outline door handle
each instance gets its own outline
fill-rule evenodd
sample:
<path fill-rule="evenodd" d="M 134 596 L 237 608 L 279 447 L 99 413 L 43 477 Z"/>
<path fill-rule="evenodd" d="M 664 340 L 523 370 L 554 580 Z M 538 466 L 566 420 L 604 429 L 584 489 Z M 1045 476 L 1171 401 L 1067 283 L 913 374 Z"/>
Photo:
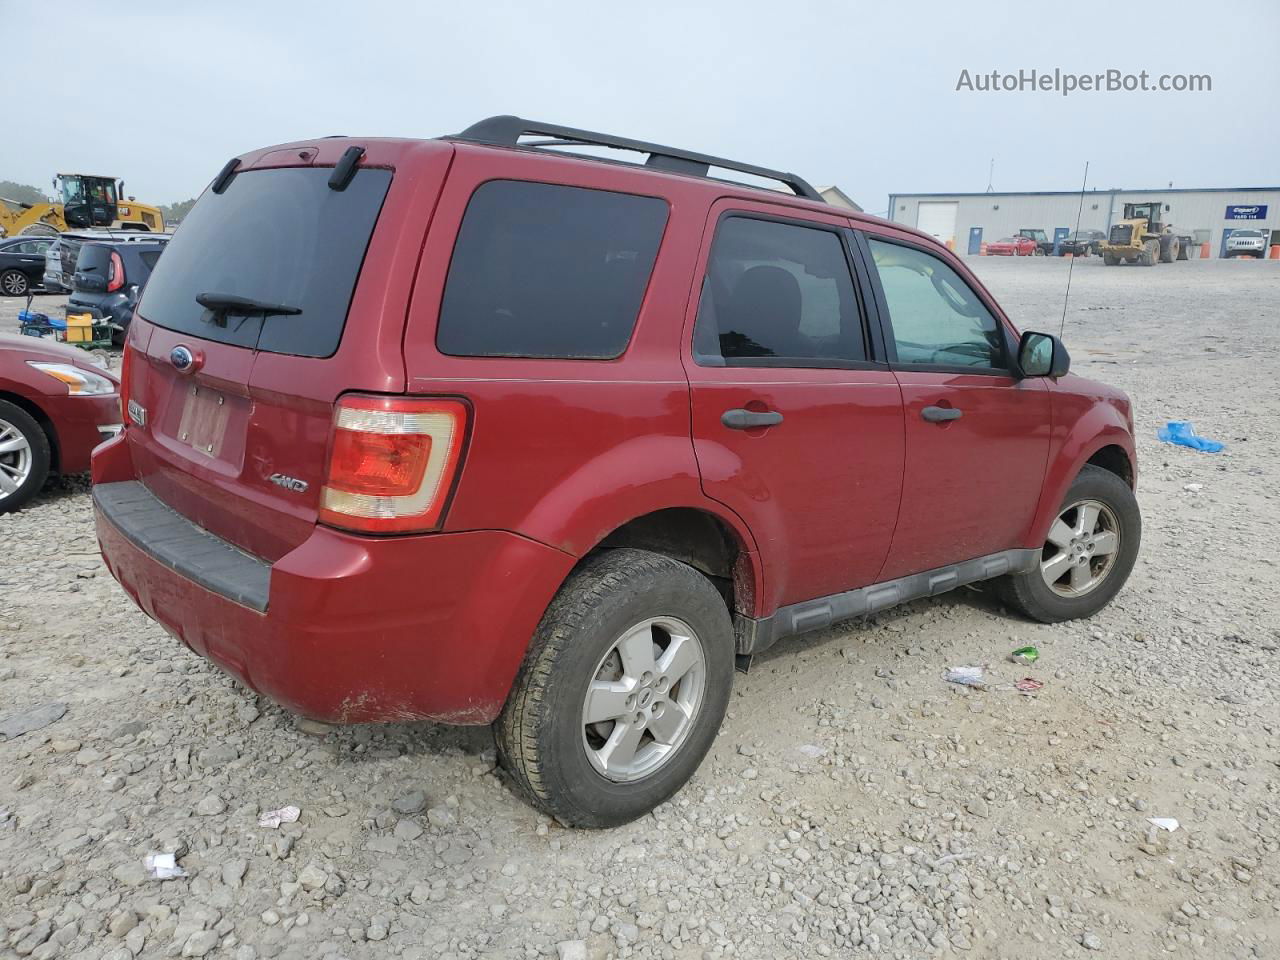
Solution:
<path fill-rule="evenodd" d="M 725 411 L 722 415 L 721 422 L 726 427 L 739 430 L 774 426 L 782 422 L 784 418 L 782 414 L 776 411 L 760 412 L 739 408 Z"/>
<path fill-rule="evenodd" d="M 935 406 L 926 406 L 921 410 L 921 415 L 924 420 L 935 423 L 951 421 L 959 419 L 962 415 L 962 410 L 954 408 Z"/>

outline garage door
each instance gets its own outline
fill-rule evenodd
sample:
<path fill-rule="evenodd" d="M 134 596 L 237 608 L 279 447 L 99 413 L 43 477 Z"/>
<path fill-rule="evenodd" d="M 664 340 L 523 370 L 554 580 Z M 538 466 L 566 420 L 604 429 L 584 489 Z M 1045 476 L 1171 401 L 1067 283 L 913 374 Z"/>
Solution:
<path fill-rule="evenodd" d="M 958 202 L 919 202 L 916 228 L 933 237 L 954 250 Z"/>

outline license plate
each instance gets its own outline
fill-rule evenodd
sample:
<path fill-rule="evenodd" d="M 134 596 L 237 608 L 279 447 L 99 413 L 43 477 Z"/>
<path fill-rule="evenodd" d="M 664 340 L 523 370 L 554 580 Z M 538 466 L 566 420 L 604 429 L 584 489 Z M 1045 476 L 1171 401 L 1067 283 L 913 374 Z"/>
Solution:
<path fill-rule="evenodd" d="M 182 443 L 207 456 L 216 458 L 221 454 L 227 428 L 231 405 L 225 396 L 211 389 L 192 385 L 188 390 L 176 438 Z"/>

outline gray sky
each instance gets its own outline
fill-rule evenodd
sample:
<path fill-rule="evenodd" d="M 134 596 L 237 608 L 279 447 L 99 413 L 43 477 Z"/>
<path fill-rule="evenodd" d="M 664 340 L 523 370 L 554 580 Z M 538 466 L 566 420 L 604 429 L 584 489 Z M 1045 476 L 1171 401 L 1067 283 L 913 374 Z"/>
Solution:
<path fill-rule="evenodd" d="M 221 0 L 217 2 L 0 0 L 0 21 L 10 75 L 22 75 L 23 108 L 0 129 L 0 177 L 46 186 L 57 169 L 116 175 L 139 200 L 171 203 L 197 194 L 230 156 L 258 146 L 329 134 L 425 137 L 454 132 L 491 113 L 510 113 L 672 144 L 793 171 L 820 185 L 836 183 L 871 212 L 884 212 L 888 192 L 984 190 L 994 155 L 996 190 L 1078 189 L 1084 161 L 1091 161 L 1090 184 L 1102 188 L 1273 185 L 1280 180 L 1280 78 L 1264 57 L 1280 34 L 1280 5 L 1268 1 L 1249 7 L 1185 0 L 1148 4 L 757 2 L 510 2 L 415 3 L 386 0 Z M 956 93 L 962 68 L 973 74 L 1056 68 L 1075 73 L 1116 70 L 1212 75 L 1211 93 Z M 73 56 L 79 39 L 95 62 Z"/>

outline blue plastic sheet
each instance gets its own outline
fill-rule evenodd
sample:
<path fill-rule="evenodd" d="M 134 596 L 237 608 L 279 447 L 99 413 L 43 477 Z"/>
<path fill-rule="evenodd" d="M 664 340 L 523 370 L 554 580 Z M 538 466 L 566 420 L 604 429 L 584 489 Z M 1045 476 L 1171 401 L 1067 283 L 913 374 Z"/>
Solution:
<path fill-rule="evenodd" d="M 1197 435 L 1190 421 L 1169 421 L 1165 427 L 1159 428 L 1158 433 L 1158 439 L 1164 442 L 1188 447 L 1206 453 L 1217 453 L 1224 449 L 1225 444 Z"/>

